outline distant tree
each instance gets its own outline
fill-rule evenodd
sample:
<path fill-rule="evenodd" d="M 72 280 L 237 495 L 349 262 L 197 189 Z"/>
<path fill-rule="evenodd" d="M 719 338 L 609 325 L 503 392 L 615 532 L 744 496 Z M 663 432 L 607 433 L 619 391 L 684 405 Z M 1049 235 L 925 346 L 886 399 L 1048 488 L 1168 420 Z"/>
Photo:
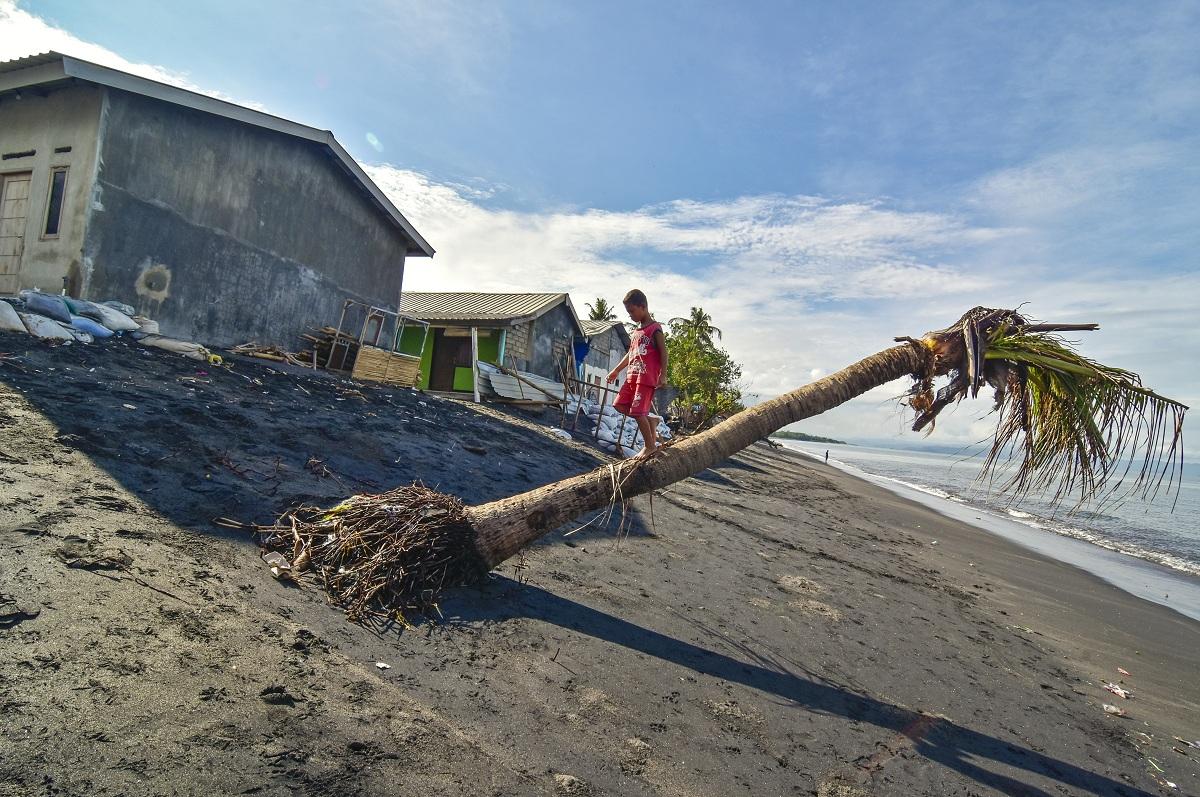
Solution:
<path fill-rule="evenodd" d="M 731 358 L 728 353 L 711 342 L 711 323 L 700 326 L 673 326 L 673 332 L 667 339 L 669 358 L 668 383 L 679 392 L 672 406 L 682 421 L 684 428 L 693 431 L 703 429 L 719 418 L 727 418 L 743 409 L 742 394 L 738 384 L 742 374 L 740 365 Z"/>
<path fill-rule="evenodd" d="M 668 321 L 674 334 L 695 334 L 700 341 L 710 346 L 713 345 L 713 338 L 722 339 L 722 331 L 712 324 L 712 316 L 699 307 L 691 307 L 688 317 L 675 317 Z"/>
<path fill-rule="evenodd" d="M 612 321 L 617 320 L 617 316 L 614 312 L 612 306 L 603 298 L 597 298 L 594 303 L 586 303 L 589 312 L 588 319 L 595 321 Z"/>

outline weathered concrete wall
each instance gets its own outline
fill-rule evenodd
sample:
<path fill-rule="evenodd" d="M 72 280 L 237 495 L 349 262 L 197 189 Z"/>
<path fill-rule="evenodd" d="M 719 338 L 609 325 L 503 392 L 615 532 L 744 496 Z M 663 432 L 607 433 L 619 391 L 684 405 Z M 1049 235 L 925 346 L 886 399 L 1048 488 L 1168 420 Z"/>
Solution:
<path fill-rule="evenodd" d="M 0 101 L 0 154 L 36 150 L 33 156 L 0 160 L 0 173 L 32 172 L 31 188 L 17 288 L 38 288 L 57 293 L 63 288 L 63 279 L 67 277 L 69 290 L 79 290 L 86 215 L 95 169 L 99 125 L 103 93 L 97 86 L 79 85 L 54 90 L 43 96 L 31 91 L 25 91 L 20 99 L 7 97 Z M 43 237 L 52 168 L 68 167 L 62 216 L 58 237 Z M 69 152 L 54 152 L 69 147 Z"/>
<path fill-rule="evenodd" d="M 564 304 L 552 309 L 533 322 L 533 331 L 530 343 L 531 352 L 528 358 L 528 371 L 551 379 L 562 380 L 560 369 L 564 360 L 565 353 L 570 351 L 574 339 L 579 333 L 569 308 Z"/>
<path fill-rule="evenodd" d="M 87 297 L 119 298 L 159 321 L 164 333 L 218 346 L 254 340 L 292 347 L 304 327 L 337 323 L 344 298 L 359 298 L 390 309 L 398 306 L 406 245 L 402 235 L 324 149 L 314 143 L 117 90 L 109 90 L 97 191 L 99 206 L 93 210 L 84 247 L 84 261 L 90 272 L 84 286 Z"/>

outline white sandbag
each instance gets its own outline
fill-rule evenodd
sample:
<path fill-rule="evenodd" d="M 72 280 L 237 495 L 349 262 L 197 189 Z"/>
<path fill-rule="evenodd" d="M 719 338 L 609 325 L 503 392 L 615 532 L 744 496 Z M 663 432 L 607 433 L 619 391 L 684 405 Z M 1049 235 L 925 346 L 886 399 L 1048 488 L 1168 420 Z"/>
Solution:
<path fill-rule="evenodd" d="M 88 307 L 81 307 L 80 315 L 92 318 L 114 332 L 131 332 L 139 329 L 138 323 L 128 316 L 121 312 L 105 305 L 90 303 Z"/>
<path fill-rule="evenodd" d="M 161 334 L 159 324 L 157 321 L 139 316 L 132 319 L 139 324 L 138 332 L 149 335 L 156 335 Z"/>
<path fill-rule="evenodd" d="M 107 307 L 128 316 L 133 316 L 136 312 L 133 307 L 121 302 L 111 300 L 103 302 L 101 306 Z"/>
<path fill-rule="evenodd" d="M 26 333 L 27 330 L 16 310 L 8 302 L 0 301 L 0 331 L 8 331 Z"/>
<path fill-rule="evenodd" d="M 72 341 L 76 339 L 72 330 L 59 322 L 45 316 L 31 313 L 18 313 L 19 317 L 24 324 L 25 329 L 32 335 L 39 338 L 50 340 L 65 340 Z"/>
<path fill-rule="evenodd" d="M 205 347 L 197 343 L 179 340 L 160 335 L 148 335 L 139 341 L 142 345 L 159 349 L 200 361 L 207 361 L 210 353 Z"/>

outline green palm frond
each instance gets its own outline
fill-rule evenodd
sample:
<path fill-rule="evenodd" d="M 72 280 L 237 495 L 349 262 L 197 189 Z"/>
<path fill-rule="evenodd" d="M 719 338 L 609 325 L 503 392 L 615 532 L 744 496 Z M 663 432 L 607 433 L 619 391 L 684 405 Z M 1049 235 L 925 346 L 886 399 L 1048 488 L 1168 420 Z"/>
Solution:
<path fill-rule="evenodd" d="M 1005 383 L 997 385 L 997 403 L 1001 418 L 985 467 L 985 473 L 1019 450 L 1021 458 L 1008 488 L 1018 495 L 1054 487 L 1058 498 L 1075 493 L 1081 502 L 1095 496 L 1114 496 L 1131 476 L 1128 492 L 1150 498 L 1166 483 L 1169 488 L 1182 468 L 1182 426 L 1186 406 L 1144 387 L 1138 374 L 1092 361 L 1074 351 L 1065 341 L 1055 335 L 1025 332 L 1002 325 L 993 333 L 984 353 L 987 371 L 994 362 Z"/>
<path fill-rule="evenodd" d="M 1188 406 L 1146 388 L 1136 373 L 1096 362 L 1076 352 L 1056 331 L 1094 329 L 1095 325 L 1032 324 L 1014 311 L 975 308 L 949 329 L 928 333 L 920 344 L 933 353 L 929 373 L 918 379 L 909 395 L 909 405 L 918 412 L 914 429 L 931 428 L 943 407 L 975 395 L 984 384 L 994 387 L 998 423 L 981 475 L 993 478 L 1002 472 L 1011 475 L 1001 489 L 1016 498 L 1031 492 L 1053 491 L 1056 500 L 1075 495 L 1077 507 L 1093 499 L 1120 500 L 1135 494 L 1147 500 L 1178 484 L 1183 465 L 1182 446 L 1183 420 Z M 949 383 L 934 393 L 933 380 L 935 375 L 949 375 Z"/>

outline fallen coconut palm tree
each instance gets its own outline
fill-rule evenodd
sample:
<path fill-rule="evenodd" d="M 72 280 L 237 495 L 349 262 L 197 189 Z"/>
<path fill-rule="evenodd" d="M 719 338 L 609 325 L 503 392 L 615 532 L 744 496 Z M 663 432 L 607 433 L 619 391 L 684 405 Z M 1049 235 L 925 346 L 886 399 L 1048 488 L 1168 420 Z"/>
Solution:
<path fill-rule="evenodd" d="M 870 390 L 907 375 L 915 381 L 905 401 L 917 414 L 913 430 L 930 429 L 943 408 L 991 386 L 999 419 L 996 435 L 982 471 L 986 476 L 1011 463 L 1014 473 L 1002 488 L 1015 495 L 1048 488 L 1081 501 L 1115 495 L 1122 486 L 1148 498 L 1175 481 L 1182 466 L 1182 423 L 1187 407 L 1143 387 L 1137 374 L 1095 363 L 1077 354 L 1056 332 L 1097 329 L 1097 325 L 1032 324 L 1014 311 L 974 308 L 952 326 L 884 350 L 820 380 L 746 410 L 707 431 L 676 442 L 651 457 L 609 465 L 505 499 L 473 507 L 417 485 L 370 496 L 355 496 L 329 510 L 307 508 L 288 514 L 269 530 L 268 547 L 291 555 L 294 572 L 310 571 L 352 619 L 402 618 L 401 611 L 433 605 L 439 590 L 478 578 L 548 532 L 584 514 L 672 484 L 712 466 L 784 426 L 820 414 Z M 936 391 L 935 380 L 944 377 L 949 381 Z"/>

